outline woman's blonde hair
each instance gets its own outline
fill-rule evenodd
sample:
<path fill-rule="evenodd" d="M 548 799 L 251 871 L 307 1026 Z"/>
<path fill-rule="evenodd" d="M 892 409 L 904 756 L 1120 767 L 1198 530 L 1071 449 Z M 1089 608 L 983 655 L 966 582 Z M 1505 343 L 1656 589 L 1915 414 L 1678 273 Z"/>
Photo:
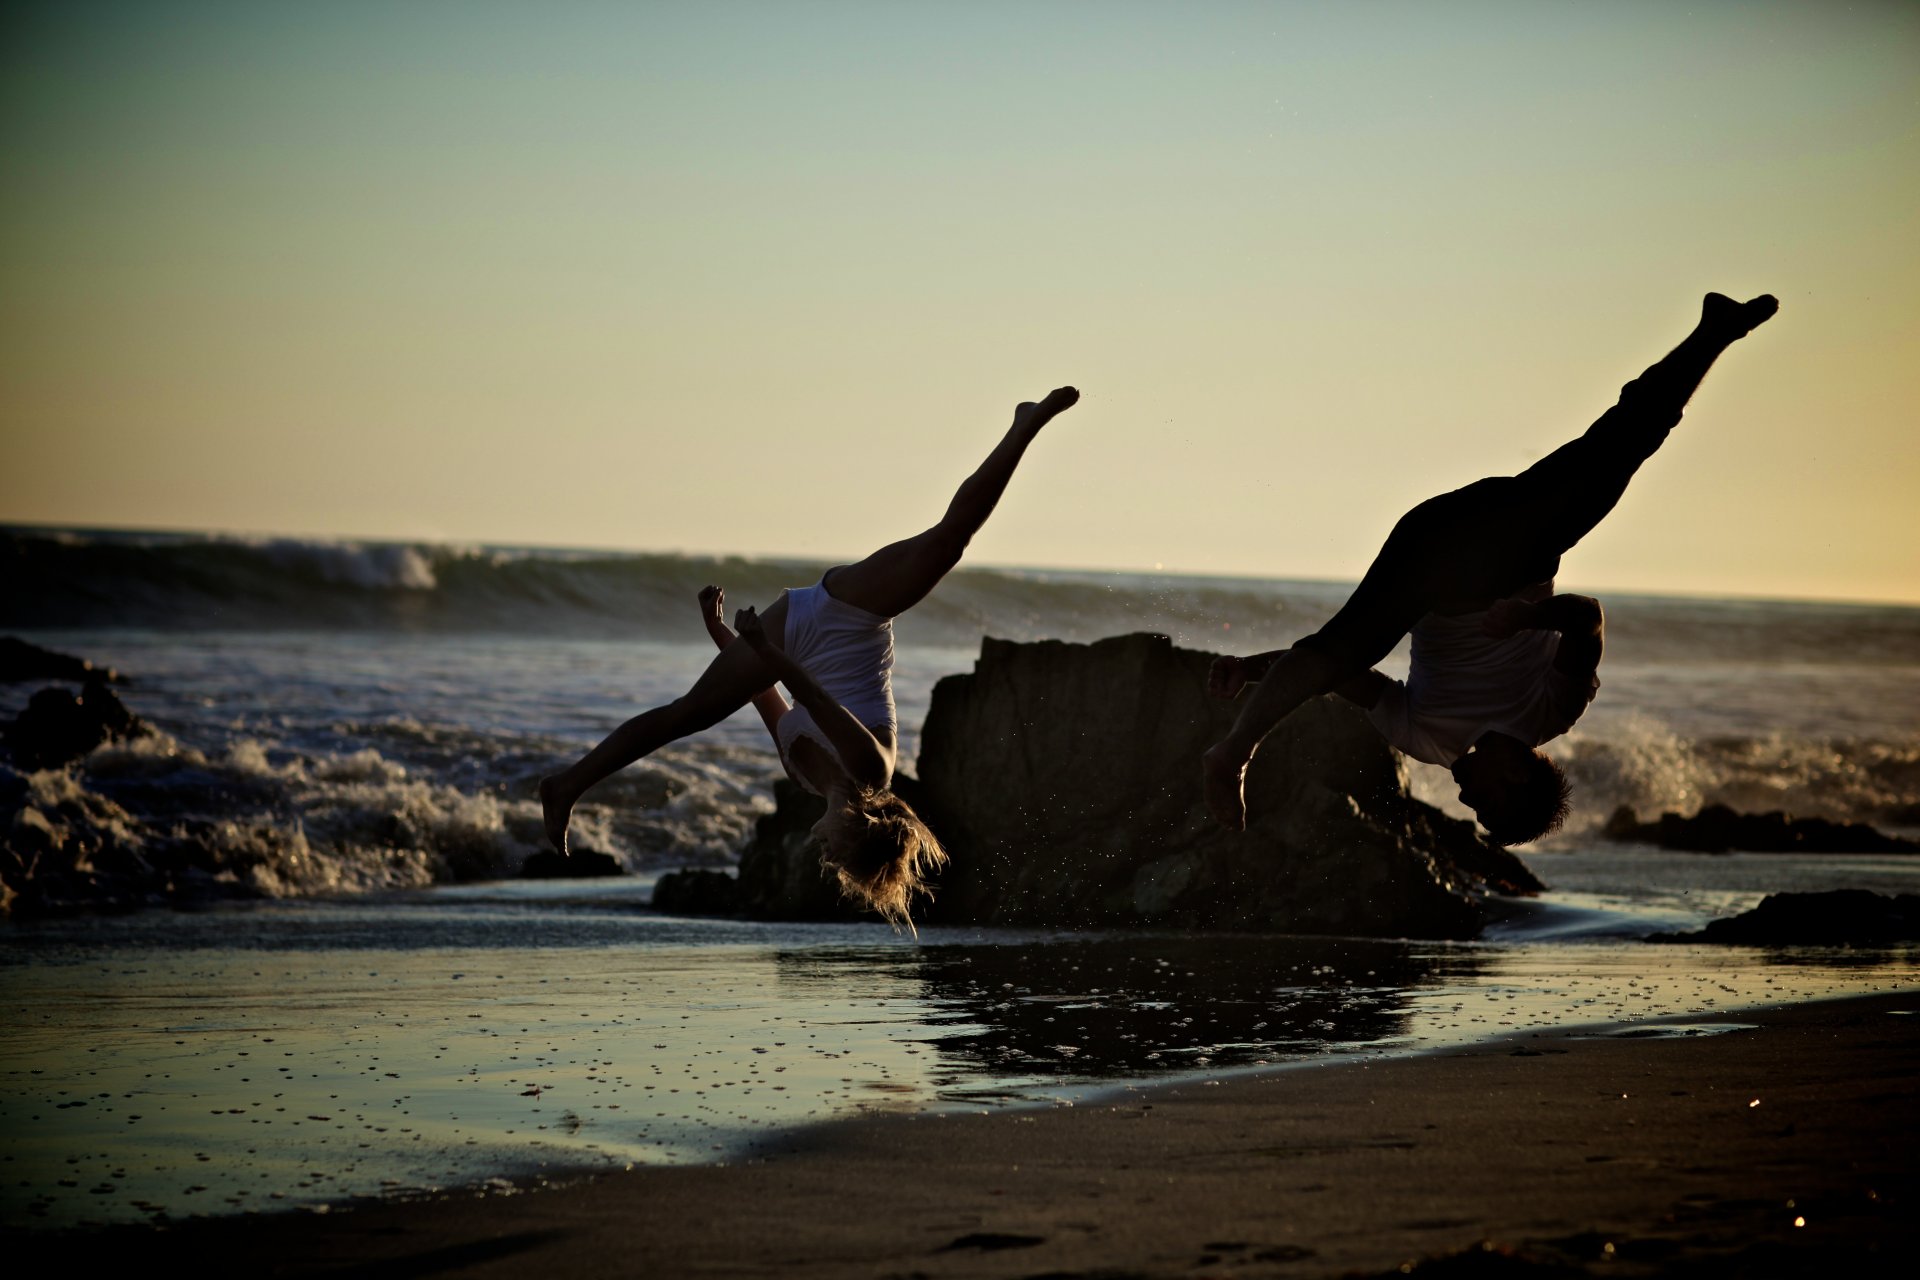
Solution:
<path fill-rule="evenodd" d="M 932 896 L 926 878 L 948 863 L 948 855 L 936 837 L 910 806 L 889 790 L 860 792 L 857 805 L 865 824 L 842 857 L 823 851 L 821 865 L 835 873 L 844 896 L 870 907 L 897 929 L 903 926 L 918 936 L 908 912 L 914 895 Z"/>

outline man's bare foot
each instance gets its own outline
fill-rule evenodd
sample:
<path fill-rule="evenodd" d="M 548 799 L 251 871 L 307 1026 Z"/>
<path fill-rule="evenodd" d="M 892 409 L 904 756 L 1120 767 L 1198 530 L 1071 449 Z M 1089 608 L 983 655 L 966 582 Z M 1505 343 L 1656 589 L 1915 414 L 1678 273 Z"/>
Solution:
<path fill-rule="evenodd" d="M 1053 390 L 1039 402 L 1023 402 L 1015 408 L 1015 423 L 1035 433 L 1055 416 L 1073 406 L 1079 398 L 1079 391 L 1069 386 Z"/>
<path fill-rule="evenodd" d="M 569 856 L 567 836 L 573 801 L 564 795 L 557 774 L 542 779 L 538 786 L 538 794 L 542 804 L 545 833 L 553 847 L 563 856 Z"/>
<path fill-rule="evenodd" d="M 1718 293 L 1709 293 L 1703 299 L 1701 325 L 1730 340 L 1746 335 L 1778 311 L 1779 302 L 1771 295 L 1761 295 L 1743 303 Z"/>
<path fill-rule="evenodd" d="M 1248 760 L 1227 751 L 1224 744 L 1219 744 L 1205 752 L 1202 759 L 1204 797 L 1210 813 L 1223 826 L 1235 831 L 1243 831 L 1246 826 L 1246 810 L 1243 784 Z"/>

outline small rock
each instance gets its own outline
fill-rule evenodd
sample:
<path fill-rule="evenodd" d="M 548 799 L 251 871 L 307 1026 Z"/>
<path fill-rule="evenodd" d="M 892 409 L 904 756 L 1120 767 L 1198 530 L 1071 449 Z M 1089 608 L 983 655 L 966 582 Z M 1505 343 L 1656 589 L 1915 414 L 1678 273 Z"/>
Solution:
<path fill-rule="evenodd" d="M 90 661 L 44 648 L 11 636 L 0 637 L 0 682 L 18 682 L 47 679 L 71 681 L 79 684 L 96 678 L 110 684 L 127 684 L 126 678 L 112 668 L 98 668 Z"/>
<path fill-rule="evenodd" d="M 740 911 L 741 899 L 739 880 L 723 871 L 707 869 L 684 869 L 663 875 L 656 885 L 652 900 L 653 909 L 666 913 L 688 915 L 726 915 Z"/>
<path fill-rule="evenodd" d="M 78 696 L 63 687 L 47 687 L 33 694 L 26 708 L 3 730 L 6 750 L 17 767 L 29 771 L 60 767 L 80 758 L 108 741 L 121 740 L 150 733 L 151 729 L 120 702 L 101 676 L 89 679 Z"/>
<path fill-rule="evenodd" d="M 1885 895 L 1863 890 L 1839 890 L 1822 892 L 1771 894 L 1753 909 L 1736 916 L 1711 922 L 1702 930 L 1690 933 L 1652 935 L 1650 942 L 1703 942 L 1742 945 L 1846 945 L 1875 946 L 1920 939 L 1920 894 Z"/>
<path fill-rule="evenodd" d="M 521 868 L 521 878 L 540 879 L 560 879 L 617 876 L 627 874 L 622 864 L 611 855 L 590 850 L 576 850 L 567 857 L 552 851 L 541 851 L 528 857 Z"/>
<path fill-rule="evenodd" d="M 1691 819 L 1669 811 L 1656 822 L 1641 824 L 1631 807 L 1621 806 L 1611 815 L 1602 830 L 1609 839 L 1647 843 L 1679 851 L 1709 853 L 1743 852 L 1839 853 L 1895 853 L 1920 851 L 1920 842 L 1888 835 L 1867 824 L 1816 819 L 1796 819 L 1781 811 L 1753 814 L 1740 813 L 1724 805 L 1706 805 Z"/>

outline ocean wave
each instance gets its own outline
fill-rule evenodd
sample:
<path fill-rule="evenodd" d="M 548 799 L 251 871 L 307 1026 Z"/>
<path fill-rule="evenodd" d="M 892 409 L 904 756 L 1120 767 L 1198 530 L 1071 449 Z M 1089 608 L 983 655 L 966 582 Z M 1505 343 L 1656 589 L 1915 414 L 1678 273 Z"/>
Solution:
<path fill-rule="evenodd" d="M 399 629 L 640 638 L 684 638 L 699 588 L 716 581 L 739 603 L 770 604 L 784 588 L 815 582 L 828 564 L 642 553 L 578 552 L 346 541 L 56 533 L 0 529 L 0 561 L 12 588 L 0 602 L 0 626 L 48 631 L 121 627 L 164 629 Z M 1255 582 L 963 569 L 952 575 L 901 629 L 919 644 L 970 644 L 986 632 L 1012 639 L 1047 637 L 1086 639 L 1127 631 L 1158 630 L 1186 643 L 1242 647 L 1305 634 L 1330 615 L 1345 593 L 1340 587 L 1296 583 L 1283 590 Z"/>
<path fill-rule="evenodd" d="M 814 582 L 828 565 L 820 562 L 340 540 L 64 532 L 0 528 L 0 568 L 10 587 L 0 598 L 0 627 L 45 631 L 113 628 L 232 630 L 391 630 L 669 640 L 687 637 L 699 588 L 718 582 L 738 604 L 767 605 L 785 588 Z M 1192 647 L 1245 653 L 1284 645 L 1316 629 L 1343 603 L 1350 587 L 1336 583 L 962 567 L 899 624 L 903 644 L 970 647 L 982 636 L 1084 640 L 1135 631 L 1159 632 Z M 1898 606 L 1706 600 L 1608 595 L 1610 667 L 1623 658 L 1682 676 L 1700 663 L 1920 668 L 1920 609 Z"/>
<path fill-rule="evenodd" d="M 1920 800 L 1920 739 L 1803 737 L 1787 734 L 1687 737 L 1651 716 L 1631 716 L 1603 736 L 1578 730 L 1543 749 L 1564 768 L 1573 786 L 1573 812 L 1565 828 L 1542 847 L 1587 846 L 1617 807 L 1629 807 L 1645 821 L 1668 811 L 1690 816 L 1715 803 L 1748 813 L 1783 811 L 1795 817 L 1869 823 L 1894 832 L 1913 832 L 1915 803 Z M 1413 776 L 1416 795 L 1463 815 L 1454 797 L 1456 786 L 1443 769 L 1421 767 Z"/>
<path fill-rule="evenodd" d="M 510 877 L 545 843 L 532 776 L 462 787 L 367 748 L 335 754 L 296 754 L 248 737 L 207 753 L 157 733 L 101 747 L 73 767 L 22 774 L 0 765 L 0 829 L 6 850 L 50 896 L 97 902 L 117 884 L 136 897 L 204 890 L 218 896 L 300 897 L 351 894 Z M 609 853 L 628 870 L 729 865 L 757 816 L 770 808 L 760 770 L 697 751 L 669 751 L 609 781 L 575 812 L 575 847 Z"/>

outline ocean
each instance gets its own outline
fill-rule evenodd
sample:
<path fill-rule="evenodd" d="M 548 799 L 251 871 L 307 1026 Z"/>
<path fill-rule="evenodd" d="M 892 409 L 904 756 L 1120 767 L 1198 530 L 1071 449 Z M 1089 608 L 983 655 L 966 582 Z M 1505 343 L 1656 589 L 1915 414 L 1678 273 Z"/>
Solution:
<path fill-rule="evenodd" d="M 1920 889 L 1916 858 L 1676 854 L 1603 840 L 1598 829 L 1620 804 L 1646 817 L 1712 803 L 1920 830 L 1920 607 L 1601 594 L 1610 620 L 1600 699 L 1554 753 L 1575 781 L 1575 820 L 1524 857 L 1553 889 L 1470 944 L 1314 939 L 1004 933 L 672 919 L 646 909 L 652 880 L 667 869 L 729 866 L 770 797 L 778 762 L 750 710 L 604 783 L 575 813 L 575 840 L 617 857 L 631 876 L 554 885 L 512 878 L 541 841 L 532 783 L 634 712 L 677 695 L 712 657 L 694 599 L 712 581 L 739 607 L 816 580 L 823 565 L 654 554 L 17 529 L 0 531 L 0 630 L 130 675 L 121 697 L 159 733 L 98 751 L 73 770 L 4 777 L 14 799 L 136 840 L 190 826 L 208 848 L 215 874 L 251 900 L 191 910 L 12 921 L 0 930 L 0 1205 L 8 1221 L 57 1225 L 340 1204 L 357 1196 L 508 1192 L 519 1179 L 598 1165 L 762 1157 L 798 1128 L 858 1109 L 1066 1105 L 1150 1080 L 1307 1063 L 1332 1054 L 1410 1052 L 1551 1025 L 1630 1029 L 1662 1016 L 1709 1035 L 1758 1002 L 1917 987 L 1915 954 L 1651 947 L 1635 939 L 1656 928 L 1689 927 L 1785 888 Z M 1149 630 L 1202 650 L 1260 652 L 1313 631 L 1345 598 L 1345 583 L 964 567 L 896 626 L 903 761 L 909 770 L 934 682 L 970 668 L 982 636 L 1079 640 Z M 1413 765 L 1415 793 L 1459 815 L 1444 771 Z M 14 714 L 39 684 L 0 685 L 0 717 Z"/>

